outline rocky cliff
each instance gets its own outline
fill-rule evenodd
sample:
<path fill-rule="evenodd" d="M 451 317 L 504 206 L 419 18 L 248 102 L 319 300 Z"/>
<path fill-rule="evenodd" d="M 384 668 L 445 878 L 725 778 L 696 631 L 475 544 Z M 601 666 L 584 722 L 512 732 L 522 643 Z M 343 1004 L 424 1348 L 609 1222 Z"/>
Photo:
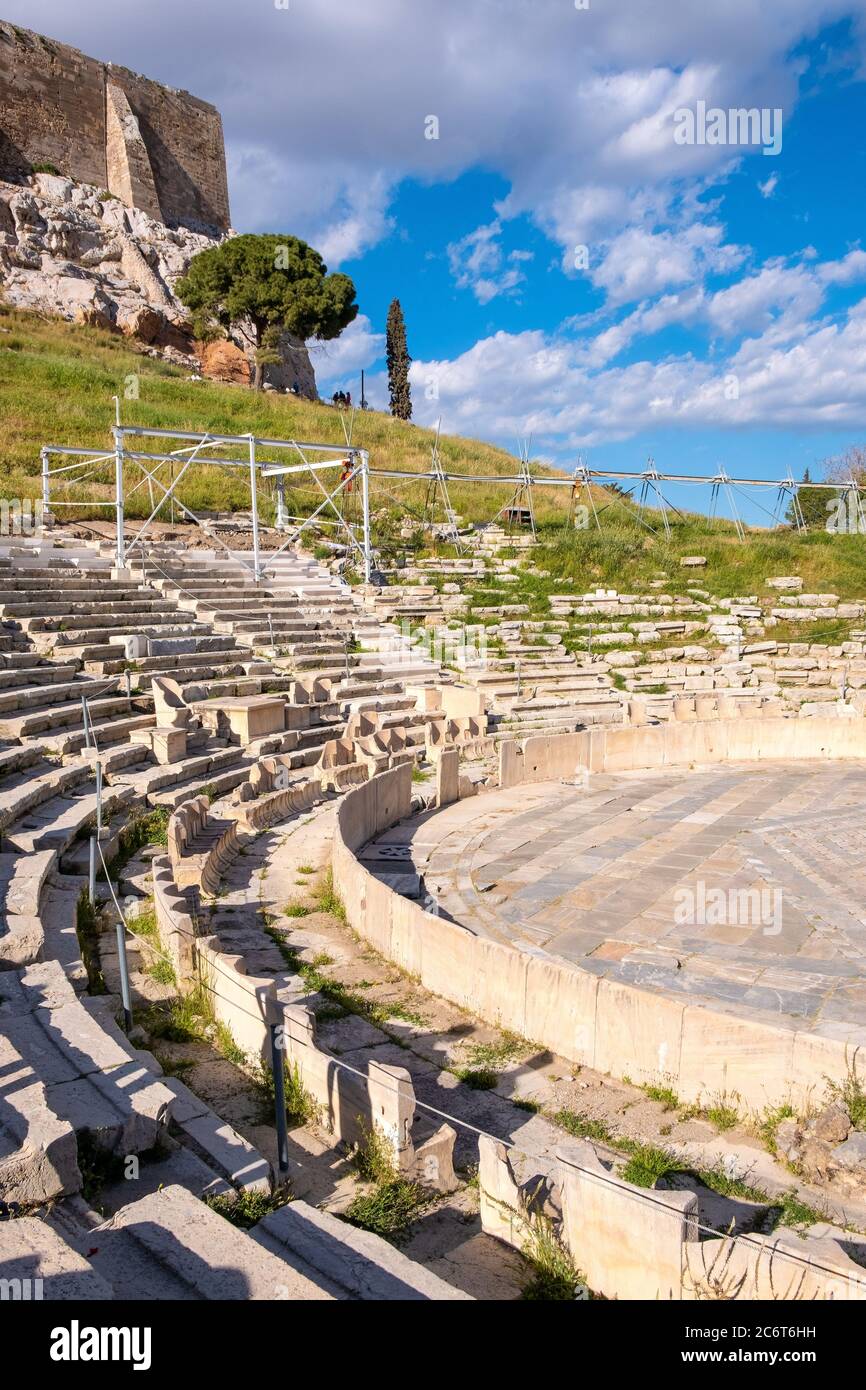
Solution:
<path fill-rule="evenodd" d="M 174 287 L 194 255 L 215 243 L 213 238 L 184 227 L 168 227 L 138 207 L 130 207 L 106 191 L 59 176 L 40 173 L 13 183 L 0 182 L 0 284 L 6 303 L 121 332 L 141 342 L 143 350 L 224 380 L 249 381 L 249 365 L 240 344 L 228 341 L 199 348 L 190 337 L 184 306 L 175 298 Z M 283 362 L 266 368 L 265 381 L 273 389 L 294 391 L 312 400 L 317 398 L 314 372 L 304 344 L 285 336 L 281 348 Z"/>

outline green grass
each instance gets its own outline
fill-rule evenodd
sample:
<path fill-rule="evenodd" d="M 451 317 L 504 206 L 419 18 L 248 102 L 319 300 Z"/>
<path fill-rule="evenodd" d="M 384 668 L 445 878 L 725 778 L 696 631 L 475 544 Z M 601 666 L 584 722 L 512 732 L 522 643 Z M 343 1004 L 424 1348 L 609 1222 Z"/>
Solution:
<path fill-rule="evenodd" d="M 287 1058 L 284 1070 L 284 1097 L 287 1120 L 296 1126 L 313 1121 L 318 1117 L 319 1109 L 311 1094 L 304 1087 L 298 1063 L 289 1064 Z M 275 1088 L 273 1072 L 268 1064 L 261 1064 L 257 1082 L 270 1109 L 275 1105 Z"/>
<path fill-rule="evenodd" d="M 831 1083 L 829 1090 L 834 1099 L 842 1103 L 848 1111 L 853 1129 L 857 1131 L 866 1131 L 866 1091 L 859 1077 L 853 1069 L 850 1069 L 842 1087 Z"/>
<path fill-rule="evenodd" d="M 602 1121 L 582 1115 L 578 1112 L 567 1109 L 561 1109 L 553 1115 L 553 1121 L 573 1137 L 592 1140 L 596 1142 L 614 1145 L 618 1142 L 615 1137 Z"/>
<path fill-rule="evenodd" d="M 720 1101 L 707 1108 L 705 1112 L 706 1117 L 720 1133 L 734 1128 L 738 1122 L 739 1117 L 737 1108 Z"/>
<path fill-rule="evenodd" d="M 138 1020 L 152 1038 L 181 1043 L 205 1040 L 205 1030 L 213 1021 L 213 1008 L 211 995 L 204 985 L 200 985 L 189 993 L 161 1004 L 153 1005 L 142 1012 Z"/>
<path fill-rule="evenodd" d="M 246 1054 L 236 1041 L 228 1025 L 221 1021 L 215 1024 L 215 1039 L 216 1048 L 224 1058 L 239 1067 L 246 1065 L 247 1060 Z"/>
<path fill-rule="evenodd" d="M 527 1040 L 512 1032 L 506 1030 L 498 1041 L 472 1044 L 466 1050 L 466 1062 L 473 1067 L 487 1067 L 494 1068 L 503 1066 L 524 1056 L 532 1049 L 532 1044 Z"/>
<path fill-rule="evenodd" d="M 793 1107 L 788 1103 L 765 1110 L 765 1111 L 758 1125 L 758 1134 L 767 1149 L 772 1155 L 776 1155 L 776 1131 L 783 1120 L 796 1118 L 796 1113 Z"/>
<path fill-rule="evenodd" d="M 207 381 L 189 382 L 187 369 L 144 355 L 122 336 L 0 306 L 0 324 L 9 330 L 0 343 L 0 389 L 4 402 L 3 488 L 6 496 L 39 496 L 39 449 L 49 443 L 106 449 L 114 417 L 113 394 L 123 398 L 127 376 L 138 377 L 139 400 L 122 402 L 127 423 L 179 430 L 332 441 L 340 448 L 344 443 L 339 415 L 331 406 Z M 434 432 L 372 410 L 355 415 L 352 444 L 369 451 L 374 466 L 420 472 L 428 470 Z M 190 508 L 247 509 L 250 492 L 239 470 L 218 469 L 197 463 L 186 472 L 177 496 Z M 514 475 L 517 459 L 496 446 L 446 435 L 438 448 L 447 471 Z M 452 505 L 466 520 L 489 520 L 514 491 L 511 484 L 469 484 L 449 483 Z M 103 499 L 111 487 L 111 462 L 91 482 L 58 487 L 57 496 L 68 500 Z M 393 512 L 392 529 L 396 532 L 400 513 L 383 485 L 372 479 L 371 498 L 386 543 L 388 514 Z M 316 486 L 299 484 L 285 489 L 288 511 L 307 515 L 322 499 Z M 569 489 L 545 489 L 535 504 L 540 518 L 565 517 Z M 131 491 L 142 474 L 131 464 L 127 484 L 127 515 L 146 517 L 150 511 L 147 488 Z M 417 512 L 423 510 L 427 482 L 391 485 Z M 263 521 L 275 516 L 275 493 L 271 484 L 260 487 L 260 511 Z M 91 508 L 73 515 L 105 518 L 107 508 Z"/>
<path fill-rule="evenodd" d="M 93 995 L 103 995 L 108 992 L 99 957 L 99 920 L 97 912 L 90 902 L 85 889 L 78 900 L 76 908 L 76 931 L 81 957 L 87 973 L 88 983 L 88 992 Z"/>
<path fill-rule="evenodd" d="M 136 816 L 128 822 L 120 832 L 117 851 L 108 866 L 110 878 L 114 879 L 139 850 L 149 845 L 167 846 L 167 830 L 171 812 L 165 807 L 158 807 L 144 814 Z M 98 878 L 105 879 L 104 871 L 100 868 Z"/>
<path fill-rule="evenodd" d="M 377 1186 L 372 1192 L 356 1195 L 342 1216 L 349 1224 L 371 1232 L 393 1242 L 398 1242 L 405 1237 L 408 1227 L 431 1201 L 418 1184 L 398 1178 Z"/>
<path fill-rule="evenodd" d="M 528 1234 L 522 1252 L 532 1268 L 532 1276 L 521 1292 L 525 1301 L 574 1301 L 580 1291 L 586 1289 L 585 1277 L 577 1270 L 569 1254 L 560 1241 L 549 1218 L 539 1213 L 530 1218 Z"/>
<path fill-rule="evenodd" d="M 352 1155 L 360 1180 L 373 1186 L 373 1191 L 357 1194 L 342 1217 L 351 1224 L 374 1233 L 392 1241 L 399 1241 L 404 1235 L 408 1226 L 432 1200 L 419 1184 L 402 1179 L 394 1166 L 392 1152 L 383 1134 L 375 1127 L 368 1129 L 361 1125 L 362 1138 Z"/>
<path fill-rule="evenodd" d="M 785 1193 L 778 1208 L 778 1213 L 775 1225 L 801 1230 L 813 1225 L 827 1220 L 827 1214 L 802 1201 L 797 1195 L 796 1191 L 792 1190 Z"/>
<path fill-rule="evenodd" d="M 316 872 L 314 866 L 303 864 L 305 865 L 298 865 L 297 872 L 302 875 L 310 875 Z"/>
<path fill-rule="evenodd" d="M 490 1068 L 458 1067 L 453 1070 L 453 1074 L 464 1084 L 474 1090 L 492 1090 L 497 1086 L 499 1079 L 499 1074 Z"/>
<path fill-rule="evenodd" d="M 642 1089 L 649 1099 L 656 1101 L 661 1104 L 666 1111 L 678 1108 L 679 1104 L 679 1099 L 675 1092 L 670 1087 L 651 1084 L 645 1084 Z"/>
<path fill-rule="evenodd" d="M 619 1173 L 623 1180 L 644 1188 L 654 1188 L 659 1179 L 670 1172 L 678 1170 L 682 1166 L 669 1151 L 642 1141 L 628 1141 L 618 1140 L 618 1146 L 625 1148 L 629 1156 L 627 1161 Z"/>
<path fill-rule="evenodd" d="M 311 909 L 298 901 L 287 903 L 283 909 L 284 915 L 293 918 L 300 918 L 309 915 Z"/>
<path fill-rule="evenodd" d="M 316 890 L 316 897 L 319 910 L 333 916 L 343 924 L 347 924 L 347 915 L 344 903 L 334 888 L 332 869 L 329 867 L 324 875 L 321 883 Z"/>
<path fill-rule="evenodd" d="M 243 1230 L 249 1230 L 270 1213 L 286 1205 L 291 1199 L 291 1195 L 283 1188 L 271 1194 L 248 1191 L 242 1191 L 232 1196 L 208 1196 L 204 1198 L 205 1204 L 235 1226 Z"/>

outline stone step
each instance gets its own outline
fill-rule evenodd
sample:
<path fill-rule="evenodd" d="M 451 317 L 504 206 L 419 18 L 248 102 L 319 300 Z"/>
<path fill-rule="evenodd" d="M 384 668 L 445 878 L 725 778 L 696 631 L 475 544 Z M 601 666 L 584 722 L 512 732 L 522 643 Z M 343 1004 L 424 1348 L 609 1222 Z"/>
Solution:
<path fill-rule="evenodd" d="M 228 666 L 236 666 L 250 658 L 246 649 L 234 646 L 225 648 L 142 658 L 135 662 L 135 676 L 149 673 L 156 674 L 168 672 L 177 680 L 175 673 L 178 669 L 191 670 L 201 667 L 203 671 L 210 669 L 218 670 Z M 87 674 L 95 676 L 104 676 L 122 673 L 127 665 L 122 659 L 96 662 L 88 660 L 84 663 Z"/>
<path fill-rule="evenodd" d="M 34 708 L 32 704 L 29 713 L 8 717 L 0 717 L 0 736 L 20 739 L 55 733 L 59 730 L 82 725 L 82 707 L 80 698 L 73 700 L 61 701 L 46 708 L 39 705 Z M 93 724 L 104 723 L 108 717 L 129 712 L 126 696 L 111 695 L 88 699 L 88 712 Z M 149 697 L 135 697 L 138 707 L 147 702 Z M 81 693 L 86 694 L 86 685 Z"/>
<path fill-rule="evenodd" d="M 61 705 L 77 701 L 80 714 L 80 701 L 83 696 L 89 700 L 92 694 L 97 698 L 108 693 L 103 682 L 82 680 L 68 680 L 21 686 L 0 692 L 0 719 L 12 715 L 21 708 L 32 710 L 36 707 L 43 709 L 54 704 Z"/>
<path fill-rule="evenodd" d="M 112 1288 L 117 1299 L 189 1301 L 303 1301 L 344 1299 L 347 1295 L 297 1258 L 281 1258 L 179 1185 L 167 1186 L 128 1205 L 90 1232 L 93 1253 L 89 1263 Z"/>
<path fill-rule="evenodd" d="M 237 767 L 192 778 L 172 786 L 167 789 L 149 793 L 147 797 L 148 804 L 154 806 L 164 806 L 175 810 L 182 802 L 202 793 L 207 788 L 216 799 L 226 795 L 242 782 L 247 780 L 254 759 L 244 759 Z"/>
<path fill-rule="evenodd" d="M 99 1148 L 116 1154 L 139 1153 L 153 1148 L 166 1123 L 173 1098 L 171 1092 L 148 1071 L 132 1050 L 108 1035 L 82 1005 L 57 962 L 45 962 L 17 971 L 0 972 L 0 1015 L 3 1021 L 3 1036 L 22 1060 L 21 1085 L 43 1084 L 48 1111 L 70 1125 L 77 1135 L 88 1134 Z"/>
<path fill-rule="evenodd" d="M 0 693 L 23 687 L 41 687 L 73 681 L 77 668 L 75 664 L 65 664 L 46 662 L 40 665 L 21 665 L 11 668 L 0 668 Z M 30 661 L 34 660 L 31 652 Z"/>
<path fill-rule="evenodd" d="M 75 796 L 58 796 L 44 802 L 17 821 L 5 831 L 4 846 L 23 854 L 29 854 L 37 850 L 54 849 L 60 856 L 84 829 L 96 821 L 96 790 L 79 793 Z M 116 785 L 103 791 L 103 808 L 106 819 L 116 810 L 128 804 L 131 799 L 131 790 L 126 787 Z"/>
<path fill-rule="evenodd" d="M 94 776 L 89 764 L 75 763 L 66 766 L 58 766 L 43 759 L 25 770 L 10 777 L 0 788 L 0 832 L 5 832 L 9 826 L 45 802 L 55 797 L 67 795 Z"/>
<path fill-rule="evenodd" d="M 103 751 L 112 744 L 125 743 L 132 731 L 155 726 L 156 716 L 150 712 L 136 715 L 127 715 L 121 718 L 93 723 L 90 730 L 97 751 Z M 44 737 L 46 746 L 55 748 L 64 755 L 86 752 L 86 734 L 82 728 L 59 735 Z"/>
<path fill-rule="evenodd" d="M 0 1224 L 0 1266 L 4 1280 L 21 1280 L 21 1288 L 30 1291 L 22 1296 L 31 1299 L 61 1300 L 78 1302 L 108 1300 L 114 1296 L 112 1288 L 82 1255 L 71 1247 L 47 1222 L 36 1217 L 27 1216 Z M 2 1192 L 2 1160 L 0 1160 L 0 1192 Z"/>
<path fill-rule="evenodd" d="M 105 611 L 84 611 L 66 614 L 60 617 L 22 617 L 17 620 L 24 631 L 31 633 L 55 633 L 72 641 L 76 640 L 72 634 L 93 632 L 98 634 L 112 631 L 118 633 L 140 633 L 152 628 L 154 636 L 158 636 L 166 627 L 179 624 L 178 611 L 166 611 L 163 599 L 162 606 L 142 607 L 122 612 L 108 605 Z"/>
<path fill-rule="evenodd" d="M 341 1297 L 366 1301 L 409 1301 L 470 1300 L 471 1296 L 456 1288 L 408 1257 L 377 1235 L 348 1225 L 329 1213 L 318 1209 L 303 1201 L 295 1201 L 270 1213 L 254 1226 L 250 1233 L 252 1240 L 274 1256 L 301 1261 L 341 1291 Z"/>
<path fill-rule="evenodd" d="M 182 1082 L 174 1078 L 166 1078 L 164 1083 L 174 1097 L 171 1115 L 171 1130 L 211 1168 L 231 1183 L 236 1190 L 269 1194 L 272 1187 L 271 1165 L 257 1150 Z"/>

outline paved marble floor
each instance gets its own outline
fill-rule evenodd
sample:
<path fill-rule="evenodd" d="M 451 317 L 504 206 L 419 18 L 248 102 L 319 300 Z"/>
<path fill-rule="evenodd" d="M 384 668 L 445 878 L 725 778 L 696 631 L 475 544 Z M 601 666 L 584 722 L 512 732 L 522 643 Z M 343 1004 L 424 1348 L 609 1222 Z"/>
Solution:
<path fill-rule="evenodd" d="M 434 909 L 488 936 L 547 953 L 600 974 L 747 1012 L 836 1035 L 866 1027 L 866 763 L 812 762 L 731 765 L 591 777 L 586 787 L 550 782 L 481 795 L 398 826 L 361 852 L 367 866 L 413 894 L 419 874 Z"/>

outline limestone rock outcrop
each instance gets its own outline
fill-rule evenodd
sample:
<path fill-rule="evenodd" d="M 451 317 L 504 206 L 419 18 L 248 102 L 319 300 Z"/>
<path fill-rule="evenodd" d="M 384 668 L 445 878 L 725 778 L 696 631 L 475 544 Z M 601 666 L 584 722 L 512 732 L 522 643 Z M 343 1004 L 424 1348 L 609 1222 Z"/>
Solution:
<path fill-rule="evenodd" d="M 19 182 L 0 182 L 0 288 L 7 303 L 19 309 L 33 309 L 81 324 L 118 331 L 141 343 L 149 354 L 162 356 L 219 380 L 248 384 L 251 376 L 242 337 L 197 347 L 188 325 L 186 309 L 175 295 L 175 287 L 196 254 L 216 244 L 215 238 L 182 226 L 170 227 L 103 190 L 57 175 L 38 173 Z M 315 376 L 305 345 L 286 334 L 280 342 L 281 362 L 266 367 L 265 380 L 272 387 L 317 399 Z"/>

